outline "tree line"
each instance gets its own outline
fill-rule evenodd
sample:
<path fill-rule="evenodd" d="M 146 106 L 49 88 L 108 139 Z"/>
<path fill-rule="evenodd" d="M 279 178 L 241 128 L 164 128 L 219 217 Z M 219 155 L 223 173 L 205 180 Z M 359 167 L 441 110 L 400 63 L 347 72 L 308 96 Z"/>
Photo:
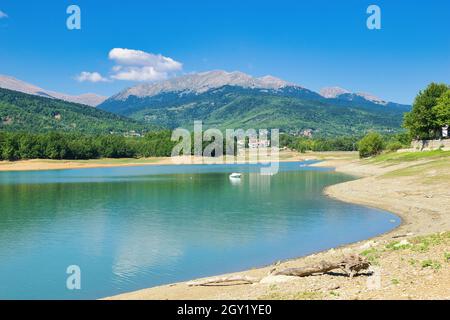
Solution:
<path fill-rule="evenodd" d="M 34 159 L 71 160 L 84 160 L 104 158 L 134 158 L 157 157 L 171 157 L 173 148 L 182 141 L 172 141 L 172 131 L 168 130 L 147 132 L 144 137 L 129 137 L 111 134 L 107 135 L 89 135 L 81 133 L 66 133 L 58 132 L 38 133 L 18 132 L 0 131 L 0 160 L 7 160 L 12 161 Z M 234 150 L 228 150 L 226 141 L 223 141 L 223 153 L 236 154 L 237 150 L 237 141 L 235 137 L 234 142 Z M 194 134 L 191 134 L 191 147 L 190 154 L 194 154 Z M 202 141 L 202 146 L 203 150 L 212 142 L 210 141 Z M 212 156 L 216 156 L 213 151 Z"/>
<path fill-rule="evenodd" d="M 53 132 L 37 134 L 22 132 L 0 132 L 0 160 L 46 159 L 62 160 L 60 159 L 75 160 L 106 158 L 125 158 L 158 157 L 170 156 L 173 148 L 176 142 L 171 141 L 171 130 L 160 131 L 147 133 L 144 137 L 140 138 L 136 137 L 127 137 L 116 135 L 103 135 L 97 136 L 78 133 L 69 133 Z"/>
<path fill-rule="evenodd" d="M 280 137 L 280 146 L 289 148 L 300 152 L 313 151 L 357 151 L 357 142 L 362 137 L 358 136 L 347 136 L 332 138 L 319 138 L 297 137 L 290 135 L 286 134 L 282 134 Z"/>
<path fill-rule="evenodd" d="M 374 139 L 374 134 L 376 137 L 377 143 L 381 143 L 382 150 L 386 150 L 395 151 L 402 148 L 410 146 L 411 142 L 410 134 L 406 132 L 395 134 L 388 134 L 382 135 L 372 131 L 365 136 L 353 136 L 330 138 L 317 138 L 295 137 L 287 135 L 282 135 L 280 138 L 280 145 L 303 153 L 309 151 L 321 152 L 328 151 L 359 151 L 365 148 L 364 142 L 368 139 Z"/>

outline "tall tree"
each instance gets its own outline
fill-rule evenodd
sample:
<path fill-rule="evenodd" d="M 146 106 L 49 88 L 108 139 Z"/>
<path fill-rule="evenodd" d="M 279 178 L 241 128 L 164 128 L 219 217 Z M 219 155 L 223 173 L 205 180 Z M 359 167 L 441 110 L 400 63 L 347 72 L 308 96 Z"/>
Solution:
<path fill-rule="evenodd" d="M 421 91 L 415 99 L 412 111 L 408 113 L 406 113 L 403 126 L 408 129 L 413 137 L 421 139 L 432 139 L 438 137 L 441 129 L 436 120 L 436 116 L 434 108 L 437 105 L 440 98 L 449 88 L 446 84 L 440 84 L 432 83 L 423 91 Z"/>
<path fill-rule="evenodd" d="M 438 103 L 433 109 L 433 110 L 436 116 L 436 123 L 438 127 L 442 127 L 448 125 L 450 125 L 450 89 L 449 89 L 438 99 Z"/>

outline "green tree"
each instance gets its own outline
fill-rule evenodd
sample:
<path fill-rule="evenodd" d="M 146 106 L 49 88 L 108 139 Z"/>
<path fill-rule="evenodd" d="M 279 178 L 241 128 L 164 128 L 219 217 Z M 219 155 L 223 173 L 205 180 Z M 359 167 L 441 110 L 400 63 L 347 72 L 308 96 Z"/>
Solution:
<path fill-rule="evenodd" d="M 20 157 L 18 153 L 18 144 L 13 134 L 6 134 L 3 139 L 4 139 L 2 143 L 2 153 L 1 157 L 2 159 L 12 161 L 20 159 Z"/>
<path fill-rule="evenodd" d="M 408 129 L 413 137 L 420 139 L 432 139 L 438 137 L 440 132 L 440 127 L 437 123 L 436 119 L 436 115 L 434 107 L 437 105 L 440 98 L 449 88 L 446 84 L 440 84 L 432 83 L 423 91 L 421 91 L 415 99 L 412 111 L 405 114 L 403 126 Z"/>
<path fill-rule="evenodd" d="M 447 125 L 450 125 L 450 89 L 446 90 L 439 99 L 437 104 L 433 109 L 434 114 L 435 112 L 436 120 L 436 124 L 438 128 L 440 128 Z"/>
<path fill-rule="evenodd" d="M 384 142 L 382 137 L 379 133 L 373 132 L 369 133 L 364 137 L 358 143 L 359 154 L 361 158 L 366 158 L 368 157 L 377 155 L 381 153 L 384 149 Z"/>

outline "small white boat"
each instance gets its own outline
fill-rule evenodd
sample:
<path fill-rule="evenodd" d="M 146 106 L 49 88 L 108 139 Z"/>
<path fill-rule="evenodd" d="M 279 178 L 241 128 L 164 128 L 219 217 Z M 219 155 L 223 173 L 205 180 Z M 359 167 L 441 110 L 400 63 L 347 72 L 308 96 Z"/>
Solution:
<path fill-rule="evenodd" d="M 242 174 L 240 173 L 232 173 L 230 176 L 231 179 L 240 179 L 242 176 Z"/>

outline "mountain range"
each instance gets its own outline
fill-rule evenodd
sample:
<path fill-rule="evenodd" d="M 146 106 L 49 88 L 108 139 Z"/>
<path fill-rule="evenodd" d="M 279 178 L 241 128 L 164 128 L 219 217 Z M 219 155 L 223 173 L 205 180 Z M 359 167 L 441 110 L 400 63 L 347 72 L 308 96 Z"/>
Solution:
<path fill-rule="evenodd" d="M 272 76 L 267 76 L 256 78 L 238 71 L 232 72 L 228 72 L 220 70 L 216 70 L 207 72 L 190 74 L 160 82 L 143 84 L 128 88 L 108 99 L 109 101 L 114 100 L 126 101 L 129 97 L 142 98 L 146 98 L 155 96 L 164 93 L 176 92 L 180 94 L 194 93 L 201 94 L 206 92 L 212 89 L 216 89 L 225 86 L 232 86 L 245 88 L 258 89 L 278 90 L 289 88 L 298 90 L 302 89 L 306 92 L 313 93 L 327 99 L 343 99 L 348 101 L 359 98 L 376 104 L 385 105 L 390 103 L 368 93 L 353 93 L 345 89 L 338 87 L 327 87 L 322 89 L 320 93 L 316 93 L 301 86 Z"/>
<path fill-rule="evenodd" d="M 270 76 L 255 78 L 241 72 L 227 72 L 220 70 L 187 75 L 151 84 L 143 84 L 126 89 L 103 102 L 97 108 L 132 118 L 136 120 L 159 125 L 170 128 L 183 127 L 191 127 L 194 120 L 203 120 L 206 127 L 231 128 L 277 128 L 291 132 L 309 130 L 319 135 L 334 135 L 359 134 L 371 129 L 389 132 L 400 130 L 403 114 L 410 106 L 385 101 L 370 94 L 354 93 L 337 87 L 324 89 L 318 93 L 295 84 Z"/>
<path fill-rule="evenodd" d="M 16 91 L 29 94 L 43 97 L 63 100 L 69 102 L 83 104 L 95 107 L 107 99 L 107 97 L 91 93 L 84 94 L 76 96 L 56 92 L 43 89 L 39 87 L 17 79 L 9 76 L 0 75 L 0 88 Z"/>
<path fill-rule="evenodd" d="M 404 112 L 409 111 L 411 106 L 385 101 L 368 93 L 354 93 L 338 87 L 323 88 L 319 93 L 290 82 L 270 76 L 256 78 L 241 72 L 228 72 L 217 70 L 201 73 L 189 74 L 154 83 L 141 84 L 124 90 L 106 100 L 101 96 L 90 94 L 75 96 L 49 91 L 8 76 L 0 76 L 0 88 L 7 88 L 0 93 L 0 114 L 2 121 L 0 128 L 23 130 L 31 128 L 35 131 L 41 126 L 45 126 L 45 130 L 66 128 L 73 131 L 82 126 L 86 132 L 90 121 L 106 132 L 114 131 L 114 126 L 105 125 L 105 121 L 115 122 L 122 133 L 131 130 L 145 131 L 150 128 L 161 127 L 172 129 L 178 127 L 191 128 L 195 120 L 202 120 L 205 127 L 254 129 L 278 128 L 285 132 L 298 133 L 305 131 L 312 132 L 314 136 L 359 135 L 371 130 L 386 132 L 400 131 Z M 20 104 L 10 97 L 17 91 L 28 94 L 25 96 L 19 95 Z M 46 108 L 38 108 L 41 103 Z M 33 101 L 27 105 L 24 101 Z"/>

